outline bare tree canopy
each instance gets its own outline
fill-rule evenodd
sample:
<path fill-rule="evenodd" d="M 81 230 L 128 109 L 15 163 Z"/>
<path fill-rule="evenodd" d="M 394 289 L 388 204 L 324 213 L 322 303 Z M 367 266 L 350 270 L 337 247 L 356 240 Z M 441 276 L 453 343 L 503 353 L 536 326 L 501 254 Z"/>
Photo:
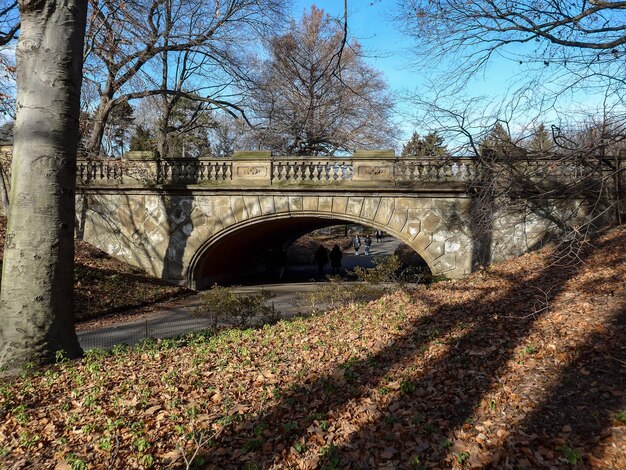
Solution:
<path fill-rule="evenodd" d="M 478 71 L 493 58 L 503 57 L 520 66 L 524 72 L 533 71 L 532 78 L 543 77 L 534 83 L 541 85 L 558 85 L 555 94 L 569 87 L 590 87 L 593 80 L 605 87 L 623 90 L 626 52 L 626 2 L 594 0 L 528 0 L 524 1 L 494 0 L 467 1 L 463 0 L 399 0 L 401 13 L 399 17 L 405 32 L 419 40 L 419 55 L 431 61 L 454 61 L 458 73 L 450 79 L 460 78 L 464 80 Z M 542 86 L 541 93 L 546 93 Z"/>
<path fill-rule="evenodd" d="M 254 37 L 280 17 L 284 3 L 277 0 L 230 0 L 226 1 L 182 0 L 137 0 L 130 2 L 115 0 L 91 0 L 91 13 L 88 19 L 85 72 L 85 80 L 88 86 L 87 96 L 94 95 L 93 130 L 86 146 L 88 154 L 99 154 L 106 124 L 111 110 L 123 102 L 152 96 L 175 95 L 207 103 L 212 107 L 237 112 L 237 102 L 230 96 L 232 84 L 245 75 L 239 55 Z M 191 70 L 202 79 L 192 83 L 186 74 Z M 185 69 L 181 74 L 178 65 L 181 55 L 185 55 Z M 180 77 L 184 77 L 185 89 L 180 86 Z"/>
<path fill-rule="evenodd" d="M 260 78 L 250 92 L 255 117 L 259 128 L 258 137 L 260 146 L 287 155 L 306 155 L 333 154 L 337 152 L 389 147 L 394 137 L 394 129 L 390 120 L 393 104 L 385 82 L 381 74 L 367 65 L 360 55 L 360 45 L 355 41 L 347 43 L 343 26 L 320 9 L 312 6 L 310 12 L 305 12 L 299 22 L 293 21 L 288 32 L 272 39 L 269 45 L 270 58 L 260 64 Z"/>
<path fill-rule="evenodd" d="M 0 47 L 5 46 L 15 39 L 16 39 L 20 28 L 19 15 L 17 0 L 2 0 L 0 3 Z"/>

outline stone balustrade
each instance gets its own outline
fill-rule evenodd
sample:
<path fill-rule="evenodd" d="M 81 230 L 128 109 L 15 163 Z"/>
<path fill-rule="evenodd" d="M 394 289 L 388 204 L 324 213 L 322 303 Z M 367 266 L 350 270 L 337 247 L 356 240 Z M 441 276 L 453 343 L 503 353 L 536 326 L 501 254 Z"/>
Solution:
<path fill-rule="evenodd" d="M 286 188 L 294 186 L 316 188 L 332 187 L 336 189 L 373 188 L 379 189 L 415 186 L 437 188 L 452 186 L 456 189 L 462 189 L 476 174 L 474 159 L 468 158 L 452 158 L 442 159 L 418 157 L 396 157 L 392 151 L 366 151 L 347 156 L 330 158 L 326 157 L 297 157 L 273 156 L 268 152 L 236 152 L 232 159 L 201 158 L 195 159 L 184 158 L 156 159 L 151 152 L 129 152 L 123 159 L 78 160 L 77 182 L 79 186 L 87 188 L 114 187 L 163 187 L 190 186 L 198 188 L 245 187 L 269 187 Z"/>
<path fill-rule="evenodd" d="M 82 160 L 78 162 L 77 182 L 80 187 L 93 189 L 104 188 L 171 188 L 182 187 L 194 189 L 286 189 L 321 190 L 325 188 L 340 191 L 358 190 L 395 191 L 445 191 L 462 192 L 480 176 L 485 167 L 478 164 L 476 158 L 440 157 L 396 157 L 392 151 L 360 151 L 351 156 L 333 157 L 298 157 L 272 156 L 268 151 L 235 152 L 234 157 L 229 159 L 203 158 L 194 159 L 186 158 L 156 159 L 152 152 L 129 152 L 123 159 Z M 597 169 L 588 166 L 568 164 L 557 160 L 529 158 L 505 163 L 509 170 L 509 175 L 516 174 L 535 183 L 573 181 L 593 174 Z M 498 175 L 497 164 L 489 166 L 489 179 Z M 485 173 L 481 180 L 485 183 Z M 623 166 L 626 160 L 617 165 Z"/>

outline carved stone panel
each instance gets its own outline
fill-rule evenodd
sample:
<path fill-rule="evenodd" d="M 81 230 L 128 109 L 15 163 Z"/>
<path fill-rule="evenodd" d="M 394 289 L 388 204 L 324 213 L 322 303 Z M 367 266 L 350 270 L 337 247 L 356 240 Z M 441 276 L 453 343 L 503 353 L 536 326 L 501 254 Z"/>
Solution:
<path fill-rule="evenodd" d="M 249 179 L 267 179 L 269 175 L 267 166 L 249 164 L 251 165 L 236 165 L 235 169 L 235 173 L 236 177 L 240 178 Z"/>
<path fill-rule="evenodd" d="M 369 180 L 374 180 L 378 181 L 385 180 L 390 180 L 392 177 L 391 166 L 385 165 L 359 165 L 357 168 L 357 175 L 358 179 Z"/>

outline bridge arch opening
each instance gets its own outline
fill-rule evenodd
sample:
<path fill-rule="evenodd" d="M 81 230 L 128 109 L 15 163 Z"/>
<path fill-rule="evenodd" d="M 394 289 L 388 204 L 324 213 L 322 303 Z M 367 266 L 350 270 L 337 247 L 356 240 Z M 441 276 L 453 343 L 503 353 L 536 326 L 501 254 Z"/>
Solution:
<path fill-rule="evenodd" d="M 401 234 L 396 233 L 383 226 L 378 226 L 367 221 L 343 217 L 339 218 L 313 214 L 297 215 L 292 214 L 262 218 L 250 219 L 232 226 L 211 237 L 198 249 L 191 259 L 187 271 L 188 285 L 200 290 L 208 288 L 215 283 L 222 284 L 234 283 L 253 276 L 267 274 L 268 278 L 272 278 L 272 270 L 276 268 L 276 264 L 287 263 L 286 259 L 280 260 L 292 243 L 304 235 L 323 228 L 346 224 L 357 224 L 368 228 L 373 237 L 377 229 L 385 231 L 387 235 L 406 243 Z M 425 256 L 409 248 L 414 261 L 419 259 L 426 269 L 433 272 L 432 267 Z"/>

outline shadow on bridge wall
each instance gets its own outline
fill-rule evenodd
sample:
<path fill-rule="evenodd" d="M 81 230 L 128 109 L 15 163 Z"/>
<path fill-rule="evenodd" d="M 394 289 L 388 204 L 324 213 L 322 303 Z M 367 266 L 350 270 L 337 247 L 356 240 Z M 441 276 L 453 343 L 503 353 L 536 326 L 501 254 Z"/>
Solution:
<path fill-rule="evenodd" d="M 481 268 L 490 264 L 492 260 L 493 236 L 493 221 L 495 206 L 492 200 L 488 198 L 472 197 L 470 201 L 470 209 L 468 226 L 469 228 L 472 246 L 471 251 L 471 270 L 474 272 Z"/>
<path fill-rule="evenodd" d="M 168 224 L 166 218 L 154 218 L 146 208 L 143 200 L 132 194 L 118 194 L 113 197 L 101 197 L 96 194 L 82 193 L 77 203 L 76 238 L 83 239 L 106 252 L 110 255 L 141 268 L 152 275 L 157 276 L 163 272 L 162 262 L 164 255 L 153 241 L 154 238 L 165 239 L 170 235 L 167 231 Z M 149 223 L 145 222 L 150 219 Z"/>
<path fill-rule="evenodd" d="M 77 240 L 83 240 L 85 235 L 85 229 L 89 208 L 89 197 L 85 191 L 79 188 L 77 191 L 79 208 L 77 217 L 75 223 L 75 235 Z"/>
<path fill-rule="evenodd" d="M 180 283 L 184 282 L 186 269 L 183 263 L 183 258 L 189 238 L 193 231 L 194 227 L 192 216 L 194 208 L 194 200 L 193 196 L 187 195 L 161 195 L 161 201 L 167 215 L 167 246 L 164 256 L 161 277 L 171 282 Z"/>

